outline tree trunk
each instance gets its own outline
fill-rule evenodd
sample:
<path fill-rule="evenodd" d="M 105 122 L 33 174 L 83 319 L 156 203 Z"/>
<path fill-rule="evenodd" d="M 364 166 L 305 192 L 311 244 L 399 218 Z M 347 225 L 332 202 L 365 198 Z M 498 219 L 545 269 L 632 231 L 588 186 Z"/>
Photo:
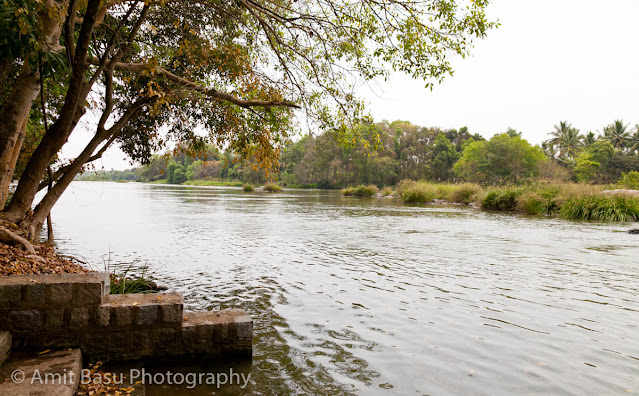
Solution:
<path fill-rule="evenodd" d="M 39 186 L 47 167 L 66 142 L 74 127 L 77 113 L 84 105 L 87 93 L 85 81 L 85 74 L 88 68 L 86 61 L 91 36 L 100 4 L 100 0 L 89 0 L 78 39 L 74 56 L 73 71 L 63 106 L 59 117 L 46 134 L 32 155 L 21 177 L 14 195 L 6 211 L 5 217 L 11 221 L 18 221 L 28 213 L 32 205 Z"/>
<path fill-rule="evenodd" d="M 8 197 L 8 191 L 13 175 L 17 158 L 15 152 L 19 152 L 23 141 L 29 114 L 31 107 L 39 92 L 40 88 L 38 72 L 30 66 L 27 61 L 23 66 L 19 76 L 14 84 L 11 92 L 0 111 L 0 203 L 3 208 Z"/>

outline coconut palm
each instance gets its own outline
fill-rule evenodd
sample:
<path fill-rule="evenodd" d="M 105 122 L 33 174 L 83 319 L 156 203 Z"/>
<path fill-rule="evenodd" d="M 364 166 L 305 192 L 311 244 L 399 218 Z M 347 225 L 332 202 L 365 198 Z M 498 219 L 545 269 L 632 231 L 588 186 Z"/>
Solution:
<path fill-rule="evenodd" d="M 572 159 L 583 145 L 582 140 L 582 136 L 579 135 L 579 130 L 575 128 L 569 123 L 566 121 L 561 121 L 559 124 L 554 126 L 554 130 L 550 134 L 551 138 L 547 142 L 557 147 L 560 160 L 561 159 Z"/>
<path fill-rule="evenodd" d="M 604 139 L 608 141 L 612 144 L 615 149 L 626 149 L 629 140 L 631 136 L 631 133 L 628 127 L 630 124 L 624 124 L 622 120 L 615 120 L 613 123 L 605 127 L 604 128 Z"/>
<path fill-rule="evenodd" d="M 597 139 L 594 133 L 592 132 L 590 132 L 582 138 L 584 146 L 586 147 L 590 147 L 593 143 L 594 144 Z"/>
<path fill-rule="evenodd" d="M 630 152 L 639 154 L 639 125 L 638 123 L 635 127 L 635 133 L 632 135 L 630 137 L 627 145 Z"/>

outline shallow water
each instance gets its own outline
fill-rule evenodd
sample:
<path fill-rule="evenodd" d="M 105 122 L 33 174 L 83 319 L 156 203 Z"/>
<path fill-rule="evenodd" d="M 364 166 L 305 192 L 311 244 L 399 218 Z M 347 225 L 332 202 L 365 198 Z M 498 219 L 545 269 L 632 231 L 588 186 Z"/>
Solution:
<path fill-rule="evenodd" d="M 241 307 L 255 319 L 254 357 L 251 362 L 230 363 L 236 370 L 252 374 L 247 388 L 223 387 L 214 394 L 440 394 L 629 394 L 639 392 L 639 236 L 623 233 L 633 225 L 583 222 L 485 212 L 458 206 L 406 206 L 389 199 L 342 198 L 336 191 L 287 190 L 281 194 L 246 193 L 237 188 L 212 188 L 91 182 L 74 182 L 54 209 L 53 218 L 59 251 L 83 258 L 99 270 L 110 254 L 110 261 L 148 264 L 157 278 L 185 295 L 185 308 L 195 310 Z M 146 394 L 212 394 L 208 387 L 194 389 L 148 388 Z"/>

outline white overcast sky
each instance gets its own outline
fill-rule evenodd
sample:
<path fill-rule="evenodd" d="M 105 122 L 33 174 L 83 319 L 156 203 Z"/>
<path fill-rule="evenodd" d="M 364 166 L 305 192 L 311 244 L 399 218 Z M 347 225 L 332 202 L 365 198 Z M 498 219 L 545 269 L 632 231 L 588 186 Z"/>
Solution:
<path fill-rule="evenodd" d="M 523 137 L 536 144 L 540 143 L 559 120 L 567 120 L 583 132 L 598 131 L 617 118 L 636 125 L 639 120 L 639 0 L 494 0 L 488 9 L 489 19 L 499 19 L 501 26 L 481 41 L 477 41 L 470 57 L 452 61 L 455 73 L 432 91 L 425 89 L 423 83 L 398 74 L 389 80 L 371 84 L 372 88 L 364 87 L 359 92 L 369 101 L 369 108 L 376 121 L 402 119 L 418 125 L 457 128 L 464 126 L 487 137 L 511 127 L 523 132 Z M 123 169 L 131 167 L 119 149 L 109 149 L 101 161 L 96 162 L 97 168 Z M 78 130 L 66 146 L 62 156 L 69 157 L 77 153 L 90 136 Z"/>

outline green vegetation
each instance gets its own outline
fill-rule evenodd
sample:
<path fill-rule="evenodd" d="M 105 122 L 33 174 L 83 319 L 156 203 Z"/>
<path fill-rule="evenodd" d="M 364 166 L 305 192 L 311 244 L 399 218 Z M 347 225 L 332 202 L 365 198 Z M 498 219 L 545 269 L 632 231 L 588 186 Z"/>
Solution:
<path fill-rule="evenodd" d="M 369 197 L 374 196 L 380 190 L 374 185 L 359 185 L 361 186 L 345 188 L 341 191 L 344 196 Z"/>
<path fill-rule="evenodd" d="M 137 262 L 129 263 L 112 263 L 110 256 L 104 261 L 105 272 L 110 273 L 110 294 L 148 293 L 157 291 L 158 287 L 151 279 L 151 272 L 148 265 L 141 265 Z"/>
<path fill-rule="evenodd" d="M 382 197 L 388 197 L 394 195 L 395 192 L 394 191 L 392 187 L 388 186 L 387 186 L 383 188 L 380 193 Z"/>
<path fill-rule="evenodd" d="M 611 197 L 605 196 L 587 196 L 583 197 L 575 197 L 567 200 L 561 207 L 559 213 L 562 218 L 571 219 L 595 220 L 606 221 L 635 221 L 639 220 L 639 199 L 623 196 L 615 196 Z"/>
<path fill-rule="evenodd" d="M 244 192 L 253 192 L 254 190 L 254 186 L 250 184 L 244 184 L 242 187 Z"/>
<path fill-rule="evenodd" d="M 475 201 L 478 196 L 484 191 L 479 185 L 470 183 L 452 184 L 423 182 L 419 182 L 410 180 L 403 180 L 397 185 L 396 190 L 403 202 L 412 203 L 426 203 L 435 200 L 445 200 L 450 202 L 468 204 Z"/>
<path fill-rule="evenodd" d="M 482 208 L 492 210 L 513 211 L 517 206 L 519 197 L 521 193 L 520 189 L 507 188 L 494 189 L 487 192 L 481 203 Z"/>
<path fill-rule="evenodd" d="M 280 192 L 283 190 L 282 187 L 274 183 L 267 183 L 269 184 L 265 184 L 262 189 L 267 192 Z"/>
<path fill-rule="evenodd" d="M 639 190 L 639 172 L 637 171 L 632 171 L 627 173 L 623 173 L 621 178 L 618 184 L 622 187 L 629 189 L 635 190 Z"/>

